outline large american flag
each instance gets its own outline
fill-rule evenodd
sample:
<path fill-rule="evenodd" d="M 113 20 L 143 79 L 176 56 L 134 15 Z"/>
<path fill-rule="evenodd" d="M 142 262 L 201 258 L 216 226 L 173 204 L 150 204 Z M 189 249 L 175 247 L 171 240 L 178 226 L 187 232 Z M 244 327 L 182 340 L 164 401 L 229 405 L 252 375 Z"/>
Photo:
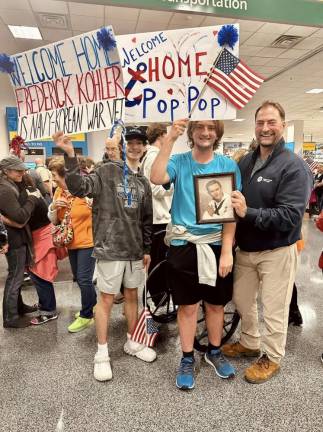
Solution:
<path fill-rule="evenodd" d="M 264 78 L 250 69 L 245 63 L 224 48 L 218 58 L 213 65 L 208 78 L 206 84 L 217 92 L 221 94 L 233 104 L 236 108 L 241 109 L 244 107 L 258 89 L 264 80 Z"/>
<path fill-rule="evenodd" d="M 305 158 L 304 160 L 308 165 L 312 173 L 316 172 L 315 171 L 319 166 L 320 165 L 311 158 Z"/>
<path fill-rule="evenodd" d="M 157 325 L 154 321 L 149 310 L 146 306 L 142 311 L 139 318 L 134 331 L 131 337 L 132 340 L 139 343 L 144 344 L 149 347 L 152 347 L 159 332 L 159 329 Z"/>

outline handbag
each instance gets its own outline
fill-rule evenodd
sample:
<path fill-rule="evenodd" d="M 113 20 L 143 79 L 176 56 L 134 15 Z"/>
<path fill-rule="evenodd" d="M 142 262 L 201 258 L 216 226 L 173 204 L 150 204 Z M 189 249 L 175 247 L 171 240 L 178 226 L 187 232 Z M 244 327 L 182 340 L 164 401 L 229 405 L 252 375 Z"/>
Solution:
<path fill-rule="evenodd" d="M 317 219 L 316 220 L 316 225 L 319 230 L 323 232 L 323 211 L 322 209 Z"/>
<path fill-rule="evenodd" d="M 72 198 L 65 212 L 62 220 L 60 224 L 56 225 L 52 228 L 52 238 L 54 246 L 59 247 L 64 247 L 71 243 L 74 237 L 74 233 L 72 225 L 71 216 L 71 210 L 73 199 Z"/>
<path fill-rule="evenodd" d="M 322 251 L 319 258 L 318 267 L 323 270 L 323 251 Z"/>

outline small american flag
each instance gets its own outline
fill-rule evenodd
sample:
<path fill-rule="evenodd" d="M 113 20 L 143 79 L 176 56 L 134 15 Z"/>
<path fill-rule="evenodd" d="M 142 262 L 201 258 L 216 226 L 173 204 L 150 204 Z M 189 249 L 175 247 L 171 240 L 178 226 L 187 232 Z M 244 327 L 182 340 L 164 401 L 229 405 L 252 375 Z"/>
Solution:
<path fill-rule="evenodd" d="M 159 332 L 159 328 L 153 319 L 148 308 L 146 306 L 142 311 L 139 318 L 134 331 L 131 337 L 132 340 L 139 343 L 144 344 L 149 347 L 152 347 Z"/>
<path fill-rule="evenodd" d="M 212 67 L 211 71 L 206 84 L 217 92 L 221 94 L 233 104 L 236 108 L 241 109 L 245 106 L 259 88 L 265 79 L 252 70 L 242 61 L 224 48 Z"/>
<path fill-rule="evenodd" d="M 320 165 L 311 158 L 305 158 L 304 160 L 308 165 L 312 173 L 316 172 L 315 171 L 319 166 Z"/>

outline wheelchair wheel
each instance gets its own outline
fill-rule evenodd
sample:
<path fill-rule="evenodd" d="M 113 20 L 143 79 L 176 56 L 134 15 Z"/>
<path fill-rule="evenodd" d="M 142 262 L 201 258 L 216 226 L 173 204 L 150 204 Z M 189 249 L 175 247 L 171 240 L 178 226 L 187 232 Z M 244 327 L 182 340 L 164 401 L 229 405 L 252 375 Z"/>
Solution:
<path fill-rule="evenodd" d="M 231 302 L 225 306 L 224 315 L 223 336 L 222 334 L 221 346 L 228 341 L 234 333 L 240 321 L 240 317 L 238 313 Z M 194 341 L 194 348 L 201 352 L 206 352 L 208 343 L 208 337 L 206 328 L 205 323 L 205 311 L 204 306 L 202 303 L 200 318 L 198 319 L 197 330 L 197 334 Z"/>
<path fill-rule="evenodd" d="M 167 267 L 166 260 L 163 260 L 151 271 L 147 279 L 147 306 L 154 320 L 159 323 L 168 323 L 175 320 L 177 315 L 177 308 L 173 303 L 169 285 L 167 279 Z M 143 292 L 143 304 L 145 304 L 145 292 Z"/>

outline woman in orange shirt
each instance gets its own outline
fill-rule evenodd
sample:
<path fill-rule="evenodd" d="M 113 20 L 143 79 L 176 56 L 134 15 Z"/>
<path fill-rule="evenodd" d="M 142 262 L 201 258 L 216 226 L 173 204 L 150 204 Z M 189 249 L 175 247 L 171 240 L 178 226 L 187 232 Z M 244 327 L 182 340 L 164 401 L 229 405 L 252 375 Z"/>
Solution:
<path fill-rule="evenodd" d="M 70 215 L 74 235 L 72 240 L 67 246 L 70 263 L 74 278 L 78 284 L 81 292 L 81 301 L 82 307 L 80 312 L 76 314 L 75 319 L 68 327 L 68 331 L 72 333 L 81 331 L 89 326 L 94 322 L 93 317 L 93 308 L 96 303 L 96 294 L 93 282 L 93 274 L 95 266 L 95 260 L 92 256 L 93 246 L 92 223 L 92 204 L 90 199 L 74 197 L 68 191 L 65 181 L 65 169 L 64 160 L 60 158 L 55 158 L 49 163 L 49 168 L 52 173 L 53 179 L 57 185 L 52 204 L 50 205 L 48 214 L 49 218 L 53 224 L 57 224 L 61 222 L 68 207 L 71 208 Z"/>

